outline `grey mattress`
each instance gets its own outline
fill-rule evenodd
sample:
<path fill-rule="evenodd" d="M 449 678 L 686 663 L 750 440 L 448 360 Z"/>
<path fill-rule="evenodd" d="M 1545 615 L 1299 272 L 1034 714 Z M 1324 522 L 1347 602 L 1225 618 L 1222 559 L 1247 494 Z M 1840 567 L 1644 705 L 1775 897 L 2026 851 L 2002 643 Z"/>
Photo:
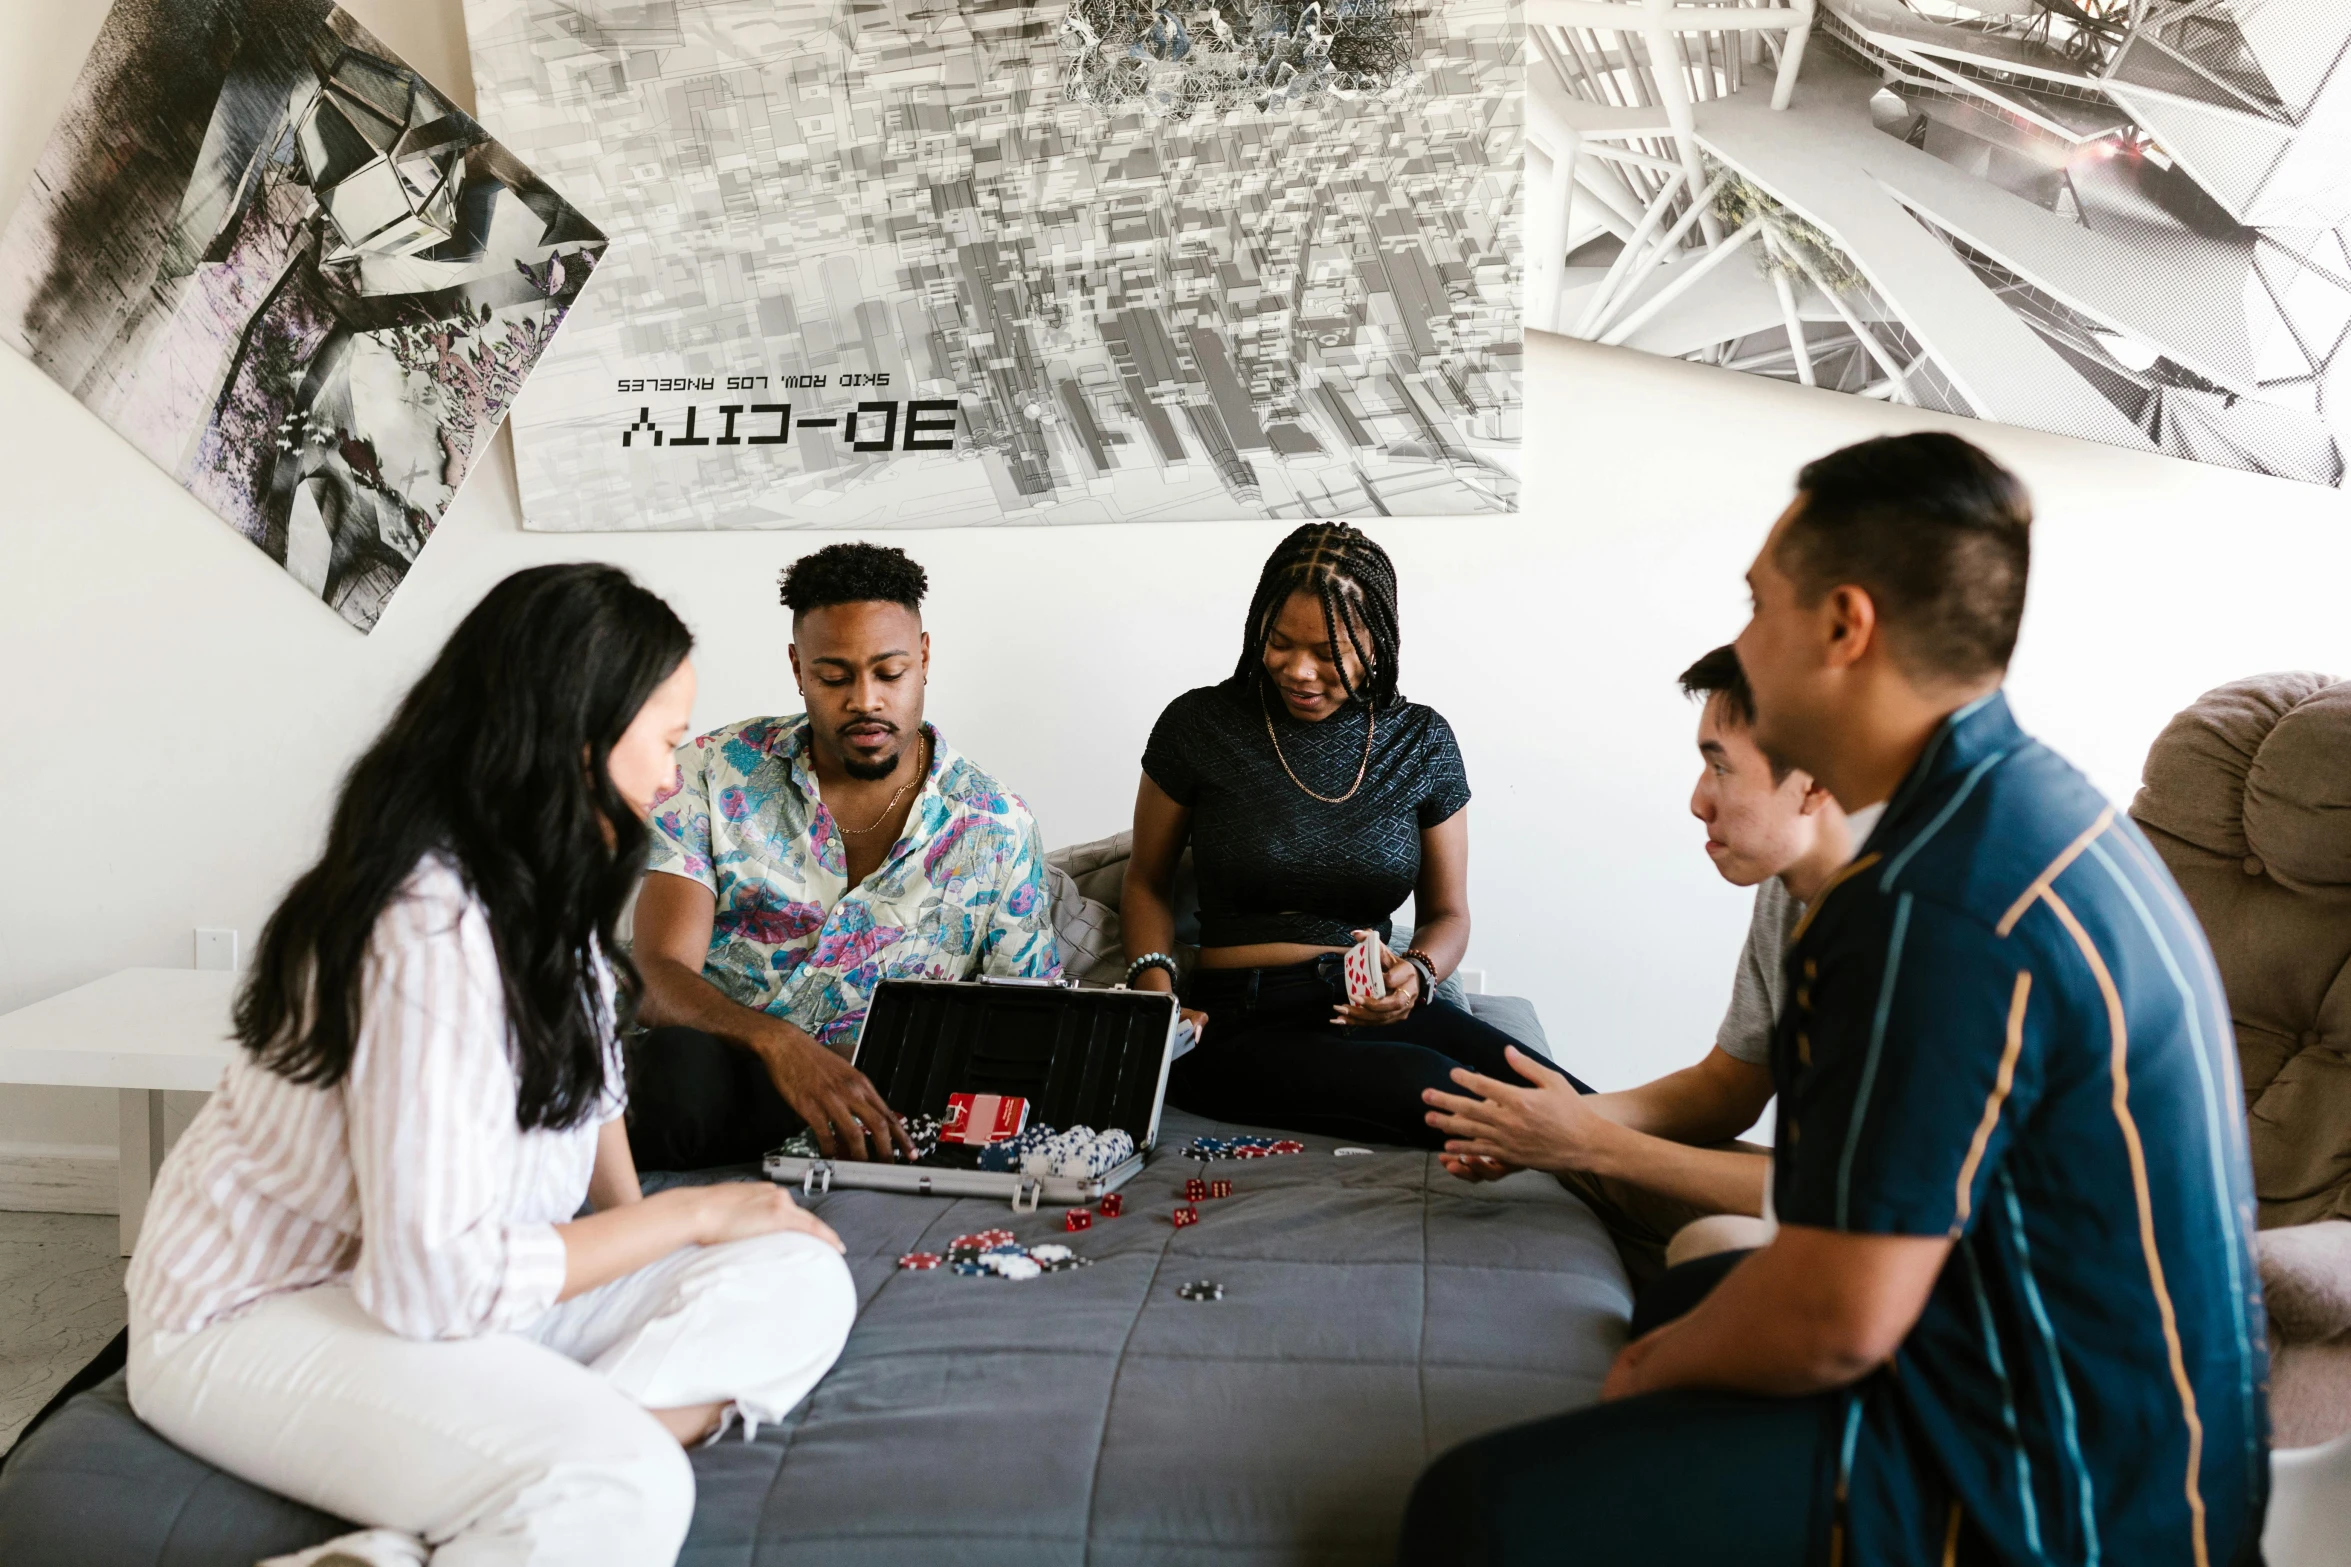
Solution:
<path fill-rule="evenodd" d="M 1340 1159 L 1317 1137 L 1302 1155 L 1214 1165 L 1237 1189 L 1181 1231 L 1167 1217 L 1193 1165 L 1173 1155 L 1195 1133 L 1228 1129 L 1169 1110 L 1157 1154 L 1127 1188 L 1127 1215 L 1065 1238 L 1057 1210 L 1013 1218 L 1003 1204 L 838 1190 L 813 1202 L 847 1241 L 863 1309 L 840 1363 L 783 1426 L 693 1455 L 701 1497 L 682 1561 L 694 1567 L 895 1564 L 1387 1563 L 1409 1485 L 1430 1458 L 1473 1435 L 1591 1401 L 1623 1335 L 1630 1293 L 1612 1246 L 1591 1212 L 1547 1177 L 1524 1174 L 1480 1188 L 1454 1181 L 1426 1154 L 1389 1149 Z M 330 1537 L 344 1525 L 215 1471 L 150 1433 L 130 1413 L 119 1377 L 77 1398 L 31 1436 L 0 1473 L 0 1561 L 11 1567 L 235 1567 Z M 895 1270 L 897 1255 L 1000 1224 L 1027 1240 L 1068 1239 L 1095 1265 L 1022 1283 Z M 1176 1286 L 1203 1277 L 1226 1286 L 1221 1302 L 1185 1302 Z"/>

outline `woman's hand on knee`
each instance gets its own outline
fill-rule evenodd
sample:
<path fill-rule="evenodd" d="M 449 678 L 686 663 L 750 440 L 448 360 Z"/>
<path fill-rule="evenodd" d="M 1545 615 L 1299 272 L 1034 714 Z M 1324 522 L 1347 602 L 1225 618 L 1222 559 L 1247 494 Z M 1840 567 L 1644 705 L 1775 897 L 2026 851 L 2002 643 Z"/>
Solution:
<path fill-rule="evenodd" d="M 712 1246 L 784 1231 L 810 1234 L 839 1252 L 845 1252 L 844 1244 L 830 1226 L 798 1205 L 787 1191 L 766 1181 L 754 1182 L 728 1182 L 709 1186 L 680 1189 L 679 1194 L 695 1201 L 692 1236 L 697 1245 Z"/>

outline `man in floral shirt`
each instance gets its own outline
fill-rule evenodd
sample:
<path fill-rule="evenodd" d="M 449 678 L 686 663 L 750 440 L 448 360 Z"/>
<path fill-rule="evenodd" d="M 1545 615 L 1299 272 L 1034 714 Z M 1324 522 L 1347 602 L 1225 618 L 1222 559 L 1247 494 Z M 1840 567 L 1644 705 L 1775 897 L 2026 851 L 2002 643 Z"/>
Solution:
<path fill-rule="evenodd" d="M 1026 806 L 951 748 L 922 714 L 930 647 L 918 610 L 928 583 L 921 568 L 898 549 L 838 543 L 801 559 L 783 574 L 782 600 L 793 612 L 792 665 L 808 711 L 798 716 L 753 718 L 707 733 L 679 749 L 680 782 L 654 809 L 649 869 L 636 911 L 634 953 L 645 980 L 640 1015 L 651 1027 L 631 1054 L 631 1142 L 640 1167 L 675 1170 L 754 1161 L 805 1125 L 829 1157 L 888 1158 L 908 1152 L 903 1128 L 849 1058 L 875 988 L 883 978 L 1051 977 L 1060 973 L 1041 840 Z"/>

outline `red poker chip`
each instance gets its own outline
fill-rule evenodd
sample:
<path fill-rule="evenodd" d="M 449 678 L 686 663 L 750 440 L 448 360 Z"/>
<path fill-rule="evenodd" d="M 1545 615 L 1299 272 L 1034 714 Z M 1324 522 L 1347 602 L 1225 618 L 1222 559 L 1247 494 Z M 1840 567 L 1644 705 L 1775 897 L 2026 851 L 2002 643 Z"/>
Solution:
<path fill-rule="evenodd" d="M 949 1244 L 949 1250 L 969 1248 L 984 1251 L 994 1246 L 1012 1243 L 1016 1240 L 1014 1233 L 1008 1229 L 993 1228 L 979 1232 L 957 1236 Z"/>
<path fill-rule="evenodd" d="M 897 1266 L 901 1269 L 924 1271 L 935 1269 L 941 1265 L 942 1258 L 938 1254 L 926 1252 L 911 1252 L 901 1256 L 898 1260 Z"/>

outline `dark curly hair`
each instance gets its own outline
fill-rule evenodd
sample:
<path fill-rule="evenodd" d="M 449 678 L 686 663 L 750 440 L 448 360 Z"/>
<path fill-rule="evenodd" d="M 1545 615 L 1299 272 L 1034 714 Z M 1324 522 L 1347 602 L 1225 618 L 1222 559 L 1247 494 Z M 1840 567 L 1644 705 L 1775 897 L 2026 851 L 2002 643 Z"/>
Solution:
<path fill-rule="evenodd" d="M 928 589 L 925 569 L 899 549 L 859 542 L 845 542 L 826 546 L 792 563 L 779 577 L 781 603 L 797 616 L 812 610 L 856 602 L 890 602 L 918 612 Z"/>

